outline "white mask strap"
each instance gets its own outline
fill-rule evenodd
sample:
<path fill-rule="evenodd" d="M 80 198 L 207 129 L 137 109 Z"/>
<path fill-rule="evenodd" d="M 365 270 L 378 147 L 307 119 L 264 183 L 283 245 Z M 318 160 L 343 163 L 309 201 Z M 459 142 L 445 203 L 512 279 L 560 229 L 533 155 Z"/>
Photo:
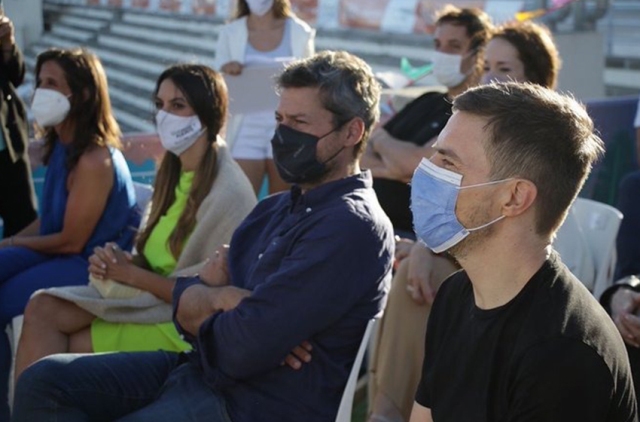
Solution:
<path fill-rule="evenodd" d="M 502 215 L 497 218 L 487 223 L 482 225 L 475 228 L 465 229 L 470 232 L 480 230 L 489 226 L 505 218 L 505 217 L 506 216 Z"/>
<path fill-rule="evenodd" d="M 514 180 L 514 178 L 505 178 L 507 179 L 503 179 L 495 181 L 486 182 L 465 186 L 459 186 L 458 189 L 460 190 L 478 187 L 487 186 L 502 183 L 507 181 Z"/>

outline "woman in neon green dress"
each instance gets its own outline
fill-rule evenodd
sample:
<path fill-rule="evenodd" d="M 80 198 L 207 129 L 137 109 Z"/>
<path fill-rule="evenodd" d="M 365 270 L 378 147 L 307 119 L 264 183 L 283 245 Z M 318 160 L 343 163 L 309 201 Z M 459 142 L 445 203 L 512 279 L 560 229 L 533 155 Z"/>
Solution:
<path fill-rule="evenodd" d="M 196 274 L 222 244 L 228 243 L 234 230 L 255 204 L 255 196 L 247 178 L 231 157 L 222 139 L 218 137 L 227 112 L 227 93 L 223 78 L 211 68 L 199 65 L 177 65 L 169 68 L 159 77 L 155 92 L 157 131 L 163 147 L 167 150 L 158 169 L 147 223 L 139 234 L 136 247 L 139 254 L 130 255 L 120 251 L 114 243 L 95 250 L 91 257 L 89 270 L 96 283 L 108 279 L 138 289 L 170 310 L 171 294 L 176 276 Z M 162 349 L 176 351 L 186 350 L 189 346 L 180 339 L 173 325 L 170 312 L 161 312 L 160 323 L 139 323 L 144 320 L 127 321 L 127 314 L 106 320 L 95 316 L 101 314 L 87 310 L 92 308 L 48 294 L 36 294 L 28 304 L 16 360 L 16 375 L 37 359 L 55 353 L 84 353 L 118 351 L 141 351 Z M 88 285 L 79 289 L 94 289 Z"/>

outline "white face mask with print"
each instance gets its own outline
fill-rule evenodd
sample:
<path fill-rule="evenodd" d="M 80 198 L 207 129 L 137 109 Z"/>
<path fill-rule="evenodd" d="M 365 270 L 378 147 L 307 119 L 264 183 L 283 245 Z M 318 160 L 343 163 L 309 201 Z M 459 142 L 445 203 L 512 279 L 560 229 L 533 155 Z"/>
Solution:
<path fill-rule="evenodd" d="M 196 141 L 205 131 L 197 115 L 186 117 L 176 115 L 168 113 L 163 110 L 159 110 L 156 116 L 157 131 L 161 142 L 165 149 L 179 156 L 192 146 Z"/>
<path fill-rule="evenodd" d="M 56 90 L 41 88 L 37 88 L 32 100 L 31 109 L 37 123 L 42 128 L 54 126 L 62 122 L 68 114 L 71 106 L 68 97 Z"/>
<path fill-rule="evenodd" d="M 274 0 L 246 0 L 248 6 L 251 13 L 258 16 L 263 16 L 273 7 Z"/>
<path fill-rule="evenodd" d="M 467 74 L 461 72 L 461 67 L 463 56 L 455 54 L 449 54 L 436 51 L 432 56 L 433 66 L 433 73 L 439 83 L 448 88 L 456 87 L 462 83 L 466 78 Z"/>

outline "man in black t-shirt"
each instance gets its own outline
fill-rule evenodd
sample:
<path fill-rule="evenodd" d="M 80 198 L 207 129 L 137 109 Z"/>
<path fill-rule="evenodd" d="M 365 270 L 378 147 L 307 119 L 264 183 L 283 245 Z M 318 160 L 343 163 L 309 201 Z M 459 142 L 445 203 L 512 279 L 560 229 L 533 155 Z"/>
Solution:
<path fill-rule="evenodd" d="M 637 421 L 637 408 L 627 356 L 619 333 L 600 305 L 569 271 L 549 244 L 603 147 L 584 108 L 573 99 L 538 86 L 510 83 L 476 87 L 455 98 L 453 115 L 438 138 L 432 159 L 422 161 L 412 180 L 411 198 L 417 237 L 436 253 L 450 252 L 464 269 L 444 282 L 437 295 L 428 322 L 423 370 L 410 422 L 612 421 Z"/>
<path fill-rule="evenodd" d="M 468 88 L 477 84 L 482 73 L 482 51 L 489 38 L 492 27 L 489 16 L 479 9 L 448 6 L 441 10 L 435 24 L 434 41 L 433 72 L 438 82 L 446 88 L 446 92 L 428 92 L 415 99 L 394 116 L 381 128 L 376 129 L 371 135 L 367 148 L 361 160 L 362 167 L 371 169 L 374 179 L 374 188 L 383 209 L 390 218 L 398 235 L 413 237 L 412 219 L 409 204 L 409 189 L 408 184 L 414 171 L 421 159 L 432 154 L 431 145 L 451 116 L 451 100 Z"/>

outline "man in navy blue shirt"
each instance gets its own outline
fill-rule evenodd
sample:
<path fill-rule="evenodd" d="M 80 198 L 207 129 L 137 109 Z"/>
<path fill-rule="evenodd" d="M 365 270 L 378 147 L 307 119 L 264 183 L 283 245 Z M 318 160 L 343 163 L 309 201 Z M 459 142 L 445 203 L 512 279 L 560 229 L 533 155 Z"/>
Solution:
<path fill-rule="evenodd" d="M 173 291 L 174 321 L 186 340 L 192 343 L 195 351 L 181 355 L 165 352 L 102 355 L 98 356 L 58 355 L 42 360 L 23 373 L 17 387 L 14 420 L 143 420 L 256 422 L 263 421 L 334 421 L 342 393 L 368 321 L 382 311 L 389 285 L 394 242 L 391 224 L 377 202 L 370 173 L 359 169 L 358 160 L 378 116 L 379 87 L 368 65 L 346 52 L 325 52 L 290 65 L 279 78 L 280 102 L 275 116 L 279 124 L 272 140 L 274 160 L 283 179 L 294 185 L 290 192 L 271 196 L 259 203 L 234 234 L 228 252 L 221 252 L 200 276 L 178 279 Z"/>

